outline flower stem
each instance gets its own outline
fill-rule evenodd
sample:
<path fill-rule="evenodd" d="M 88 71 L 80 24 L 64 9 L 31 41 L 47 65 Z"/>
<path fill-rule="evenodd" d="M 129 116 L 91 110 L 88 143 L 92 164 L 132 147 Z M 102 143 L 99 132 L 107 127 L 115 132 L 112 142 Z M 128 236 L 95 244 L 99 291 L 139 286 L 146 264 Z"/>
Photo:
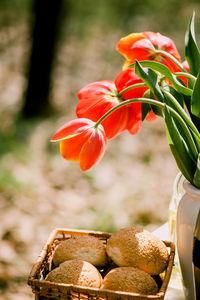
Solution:
<path fill-rule="evenodd" d="M 199 139 L 200 139 L 200 135 L 198 130 L 189 117 L 185 111 L 173 95 L 166 91 L 162 88 L 163 93 L 169 97 L 171 101 L 176 107 L 179 112 L 180 115 L 183 119 L 188 124 L 192 131 L 196 134 Z"/>
<path fill-rule="evenodd" d="M 196 81 L 196 77 L 189 73 L 183 72 L 175 72 L 174 75 L 178 76 L 182 76 L 188 78 L 191 82 L 191 83 L 193 87 Z"/>
<path fill-rule="evenodd" d="M 174 56 L 167 52 L 162 50 L 157 50 L 155 51 L 157 55 L 158 54 L 159 54 L 168 58 L 176 64 L 181 71 L 188 73 L 187 71 L 182 65 Z"/>
<path fill-rule="evenodd" d="M 196 81 L 196 77 L 193 75 L 189 73 L 183 72 L 175 72 L 174 75 L 179 76 L 183 76 L 190 79 L 195 82 Z"/>
<path fill-rule="evenodd" d="M 119 98 L 120 97 L 125 93 L 130 90 L 134 89 L 135 88 L 144 87 L 148 87 L 144 84 L 146 83 L 136 83 L 138 84 L 134 84 L 129 86 L 118 93 Z"/>
<path fill-rule="evenodd" d="M 111 113 L 120 108 L 123 106 L 129 105 L 129 104 L 137 102 L 147 103 L 159 106 L 159 107 L 164 108 L 164 104 L 158 101 L 152 99 L 146 98 L 133 98 L 135 99 L 130 99 L 122 102 L 116 106 L 112 108 L 108 111 L 98 120 L 94 126 L 96 128 L 98 127 L 100 123 L 104 121 Z"/>
<path fill-rule="evenodd" d="M 155 105 L 163 109 L 167 107 L 169 110 L 173 115 L 179 122 L 187 137 L 195 158 L 195 160 L 197 155 L 198 155 L 197 149 L 195 149 L 193 140 L 190 132 L 188 127 L 183 119 L 178 112 L 177 112 L 172 108 L 164 103 L 163 103 L 159 101 L 147 98 L 137 98 L 133 99 L 130 99 L 122 102 L 116 106 L 112 108 L 107 112 L 98 120 L 94 126 L 94 128 L 97 128 L 100 124 L 102 122 L 113 112 L 118 109 L 126 105 L 137 102 L 146 103 L 153 105 Z M 195 129 L 193 128 L 192 128 L 193 130 Z"/>

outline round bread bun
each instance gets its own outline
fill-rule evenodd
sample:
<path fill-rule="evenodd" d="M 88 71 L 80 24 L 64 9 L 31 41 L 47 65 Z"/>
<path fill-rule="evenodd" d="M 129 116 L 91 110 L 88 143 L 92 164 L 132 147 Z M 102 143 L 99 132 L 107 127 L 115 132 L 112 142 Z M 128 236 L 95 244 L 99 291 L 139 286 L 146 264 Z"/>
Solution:
<path fill-rule="evenodd" d="M 122 266 L 135 267 L 140 269 L 152 275 L 156 275 L 164 271 L 167 265 L 168 259 L 168 251 L 166 245 L 159 239 L 151 233 L 141 228 L 132 227 L 128 227 L 120 230 L 115 233 L 108 239 L 106 249 L 108 255 L 118 266 Z"/>
<path fill-rule="evenodd" d="M 98 288 L 101 286 L 102 280 L 101 274 L 99 272 L 93 265 L 85 261 L 79 260 L 70 260 L 63 263 L 58 267 L 53 270 L 46 276 L 45 280 L 48 281 L 59 283 L 64 283 L 90 287 Z"/>
<path fill-rule="evenodd" d="M 104 277 L 103 282 L 101 288 L 104 289 L 108 289 L 118 291 L 129 292 L 133 292 L 147 295 L 152 294 L 156 294 L 158 291 L 158 287 L 156 283 L 152 277 L 147 273 L 139 269 L 132 267 L 119 267 L 112 270 Z"/>
<path fill-rule="evenodd" d="M 107 257 L 106 253 L 105 246 L 102 241 L 95 237 L 89 236 L 82 236 L 74 238 L 68 239 L 59 243 L 55 250 L 55 252 L 53 258 L 53 262 L 55 266 L 57 266 L 61 263 L 67 260 L 78 259 L 82 260 L 87 261 L 96 266 L 103 266 L 105 265 L 107 261 Z"/>

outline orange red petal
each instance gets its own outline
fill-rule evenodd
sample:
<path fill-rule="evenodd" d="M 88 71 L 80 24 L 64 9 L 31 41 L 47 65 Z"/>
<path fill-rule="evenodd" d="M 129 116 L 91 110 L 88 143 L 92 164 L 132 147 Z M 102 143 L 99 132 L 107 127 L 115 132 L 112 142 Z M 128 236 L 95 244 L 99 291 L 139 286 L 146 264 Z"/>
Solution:
<path fill-rule="evenodd" d="M 85 171 L 96 165 L 102 157 L 105 151 L 106 145 L 106 138 L 105 133 L 100 130 L 96 131 L 93 132 L 93 133 L 84 145 L 80 153 L 79 160 L 80 164 L 80 168 L 84 171 Z"/>
<path fill-rule="evenodd" d="M 150 32 L 146 31 L 139 34 L 131 34 L 123 38 L 119 41 L 117 45 L 117 50 L 127 59 L 122 69 L 125 70 L 132 62 L 133 64 L 137 58 L 138 61 L 145 60 L 154 60 L 162 63 L 169 67 L 172 72 L 178 71 L 177 66 L 172 61 L 161 54 L 157 54 L 155 50 L 161 50 L 167 52 L 176 58 L 180 63 L 181 61 L 180 56 L 178 51 L 173 41 L 169 38 L 165 36 L 158 33 Z M 140 38 L 135 38 L 138 36 Z"/>
<path fill-rule="evenodd" d="M 79 134 L 88 127 L 89 124 L 91 126 L 92 124 L 89 119 L 84 118 L 80 118 L 82 119 L 78 119 L 70 121 L 64 124 L 53 136 L 51 140 L 52 141 L 57 141 L 68 138 L 75 135 Z"/>
<path fill-rule="evenodd" d="M 104 153 L 106 148 L 107 140 L 105 132 L 103 126 L 99 124 L 98 129 L 94 127 L 95 123 L 88 119 L 79 118 L 79 119 L 73 120 L 67 123 L 62 127 L 57 132 L 52 139 L 54 140 L 60 141 L 60 152 L 63 157 L 67 160 L 72 161 L 80 161 L 80 166 L 83 171 L 87 170 L 96 164 L 100 160 Z M 78 130 L 78 124 L 79 126 L 79 134 L 72 134 Z M 64 137 L 64 133 L 70 134 Z M 81 126 L 84 124 L 86 126 Z M 62 136 L 62 139 L 59 137 Z"/>
<path fill-rule="evenodd" d="M 87 141 L 93 133 L 93 130 L 89 129 L 85 130 L 80 134 L 68 139 L 61 140 L 60 143 L 60 152 L 64 159 L 71 161 L 79 161 L 79 156 L 82 148 Z"/>

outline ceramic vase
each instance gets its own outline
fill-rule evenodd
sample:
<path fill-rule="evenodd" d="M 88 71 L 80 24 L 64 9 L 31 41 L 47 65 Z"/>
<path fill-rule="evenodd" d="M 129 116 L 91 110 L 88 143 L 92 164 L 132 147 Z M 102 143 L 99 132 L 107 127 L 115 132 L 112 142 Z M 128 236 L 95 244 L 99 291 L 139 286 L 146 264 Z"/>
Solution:
<path fill-rule="evenodd" d="M 199 212 L 200 206 L 200 189 L 195 188 L 195 187 L 185 180 L 183 185 L 185 192 L 178 204 L 176 224 L 177 238 L 177 246 L 178 254 L 182 276 L 185 298 L 188 300 L 197 300 L 195 289 L 194 271 L 193 262 L 193 252 L 194 234 L 197 218 Z"/>

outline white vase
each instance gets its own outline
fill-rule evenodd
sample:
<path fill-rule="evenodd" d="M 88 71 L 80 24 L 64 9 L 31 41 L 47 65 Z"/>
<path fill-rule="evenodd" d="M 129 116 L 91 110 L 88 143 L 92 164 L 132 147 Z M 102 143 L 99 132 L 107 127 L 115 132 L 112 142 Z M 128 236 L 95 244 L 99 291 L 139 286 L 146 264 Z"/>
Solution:
<path fill-rule="evenodd" d="M 200 207 L 200 190 L 191 185 L 186 179 L 183 184 L 184 189 L 185 193 L 182 197 L 179 203 L 177 213 L 176 227 L 177 231 L 177 247 L 182 276 L 185 296 L 187 300 L 197 300 L 196 296 L 195 287 L 194 274 L 194 270 L 192 260 L 193 247 L 194 237 L 194 233 L 196 222 Z"/>
<path fill-rule="evenodd" d="M 169 229 L 169 235 L 170 241 L 174 242 L 176 246 L 177 241 L 176 236 L 176 220 L 178 205 L 184 193 L 183 184 L 183 183 L 185 179 L 181 173 L 182 172 L 179 172 L 176 177 L 174 181 L 171 199 L 170 198 L 169 209 L 168 221 Z"/>

